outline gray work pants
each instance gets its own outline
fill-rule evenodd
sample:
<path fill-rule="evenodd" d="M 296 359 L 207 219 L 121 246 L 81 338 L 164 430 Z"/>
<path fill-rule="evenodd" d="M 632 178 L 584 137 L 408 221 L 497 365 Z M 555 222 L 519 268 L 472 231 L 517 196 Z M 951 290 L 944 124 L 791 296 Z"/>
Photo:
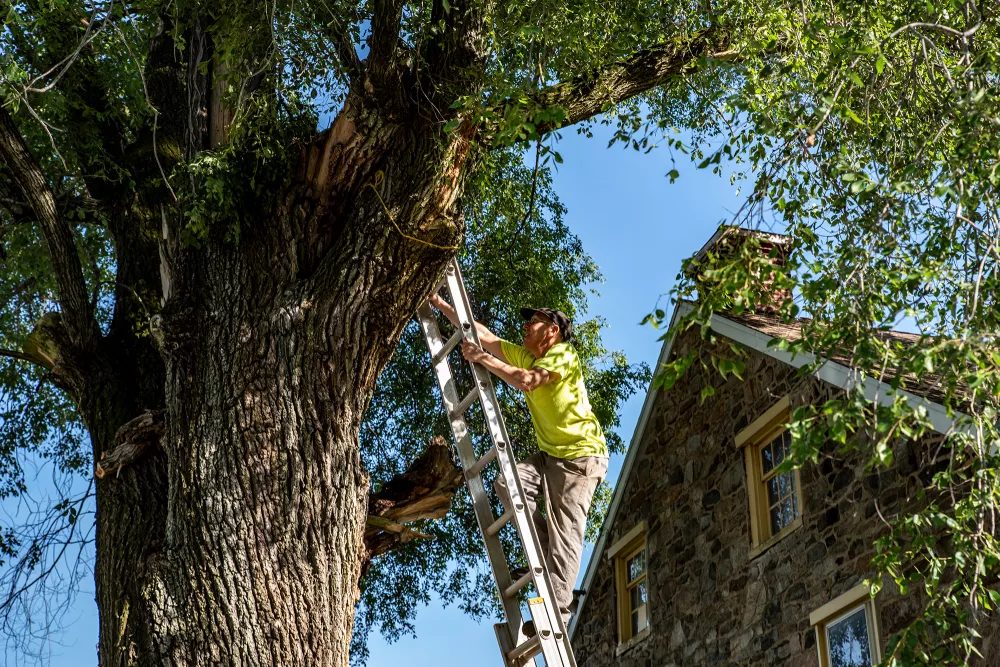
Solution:
<path fill-rule="evenodd" d="M 529 515 L 533 519 L 541 550 L 545 558 L 554 597 L 563 619 L 564 624 L 568 624 L 574 585 L 579 572 L 587 516 L 596 487 L 607 476 L 608 456 L 587 456 L 574 459 L 561 459 L 539 451 L 517 464 L 518 473 L 524 493 Z M 511 504 L 503 479 L 498 479 L 494 487 L 505 506 L 509 508 Z M 545 518 L 541 513 L 537 499 L 544 494 L 545 500 Z"/>

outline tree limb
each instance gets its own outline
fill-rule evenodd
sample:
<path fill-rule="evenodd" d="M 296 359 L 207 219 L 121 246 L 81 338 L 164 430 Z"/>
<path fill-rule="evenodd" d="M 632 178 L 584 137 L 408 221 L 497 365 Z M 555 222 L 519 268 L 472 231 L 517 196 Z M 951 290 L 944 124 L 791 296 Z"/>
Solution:
<path fill-rule="evenodd" d="M 371 22 L 371 36 L 369 40 L 370 53 L 366 60 L 368 80 L 379 98 L 396 98 L 400 85 L 400 79 L 396 71 L 399 36 L 403 7 L 405 3 L 401 0 L 375 0 Z"/>
<path fill-rule="evenodd" d="M 112 450 L 103 452 L 95 468 L 95 475 L 99 480 L 112 473 L 120 473 L 121 469 L 134 462 L 157 445 L 165 430 L 165 410 L 148 410 L 120 427 L 114 437 L 115 446 Z"/>
<path fill-rule="evenodd" d="M 360 79 L 364 71 L 364 66 L 357 54 L 350 31 L 344 26 L 340 17 L 334 17 L 333 21 L 326 27 L 326 36 L 333 44 L 341 66 L 348 78 L 349 85 Z"/>
<path fill-rule="evenodd" d="M 79 345 L 89 344 L 98 334 L 97 328 L 83 276 L 82 268 L 70 225 L 58 216 L 53 195 L 38 165 L 6 110 L 0 107 L 0 155 L 10 170 L 24 197 L 30 204 L 41 225 L 56 276 L 65 323 L 73 341 Z"/>
<path fill-rule="evenodd" d="M 427 448 L 409 467 L 406 472 L 396 476 L 386 483 L 380 491 L 371 495 L 369 502 L 369 515 L 364 535 L 366 561 L 417 538 L 429 538 L 429 536 L 409 528 L 405 524 L 424 519 L 436 519 L 445 516 L 449 510 L 455 494 L 463 483 L 463 474 L 461 469 L 454 461 L 444 438 L 437 436 L 430 441 Z"/>
<path fill-rule="evenodd" d="M 444 23 L 444 28 L 428 45 L 426 57 L 431 75 L 431 88 L 427 93 L 430 100 L 441 109 L 445 109 L 458 97 L 481 87 L 485 72 L 488 47 L 487 40 L 495 3 L 488 0 L 434 0 L 431 13 L 432 23 Z"/>
<path fill-rule="evenodd" d="M 0 349 L 0 357 L 7 357 L 27 361 L 43 367 L 46 367 L 42 364 L 40 364 L 38 360 L 24 353 L 10 350 Z"/>
<path fill-rule="evenodd" d="M 607 68 L 596 69 L 567 81 L 543 89 L 528 97 L 526 107 L 540 109 L 558 107 L 565 109 L 567 116 L 560 122 L 536 122 L 537 134 L 541 135 L 595 116 L 612 106 L 664 83 L 670 79 L 696 70 L 700 58 L 726 59 L 737 55 L 723 46 L 727 36 L 715 27 L 709 27 L 689 35 L 639 51 Z M 525 105 L 524 99 L 508 99 L 495 107 L 493 117 L 497 119 L 492 126 L 484 128 L 486 135 L 492 135 L 498 123 L 510 108 Z"/>

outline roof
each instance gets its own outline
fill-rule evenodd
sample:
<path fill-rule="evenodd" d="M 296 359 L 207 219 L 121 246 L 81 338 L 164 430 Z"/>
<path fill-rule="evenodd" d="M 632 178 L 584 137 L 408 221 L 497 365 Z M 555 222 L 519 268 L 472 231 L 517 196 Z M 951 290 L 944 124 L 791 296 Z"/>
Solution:
<path fill-rule="evenodd" d="M 864 377 L 849 365 L 845 356 L 823 361 L 814 373 L 817 378 L 843 389 L 860 388 L 867 399 L 886 405 L 892 404 L 898 395 L 915 405 L 924 405 L 933 430 L 943 434 L 952 428 L 955 418 L 949 415 L 945 407 L 933 400 L 937 387 L 936 383 L 910 390 L 893 390 L 888 383 L 869 377 Z M 785 324 L 772 314 L 748 313 L 740 316 L 713 314 L 711 329 L 716 333 L 796 368 L 815 363 L 816 357 L 810 353 L 795 356 L 768 344 L 777 339 L 796 340 L 801 337 L 802 325 L 809 320 L 799 320 Z M 584 575 L 582 586 L 584 591 L 589 591 L 600 562 L 607 547 L 607 540 L 639 450 L 656 395 L 651 384 L 642 407 L 604 523 Z M 888 331 L 880 334 L 910 346 L 920 340 L 921 336 L 902 332 Z M 681 317 L 693 309 L 691 302 L 678 302 L 669 322 L 671 330 Z M 570 622 L 569 630 L 571 640 L 589 595 L 584 595 Z M 675 336 L 665 340 L 657 362 L 657 368 L 668 360 Z"/>
<path fill-rule="evenodd" d="M 803 326 L 812 321 L 807 318 L 798 318 L 787 324 L 774 315 L 763 313 L 746 313 L 739 316 L 728 314 L 724 318 L 744 325 L 773 338 L 793 341 L 801 339 Z M 939 402 L 944 399 L 945 393 L 940 376 L 929 374 L 925 374 L 919 381 L 912 377 L 904 377 L 904 388 L 913 394 Z M 916 346 L 922 339 L 926 341 L 927 337 L 916 334 L 892 330 L 880 330 L 875 335 L 884 340 L 898 343 L 906 347 Z M 833 354 L 829 359 L 844 366 L 854 368 L 855 364 L 849 354 Z M 885 380 L 893 380 L 897 374 L 894 369 L 885 369 L 882 374 Z"/>

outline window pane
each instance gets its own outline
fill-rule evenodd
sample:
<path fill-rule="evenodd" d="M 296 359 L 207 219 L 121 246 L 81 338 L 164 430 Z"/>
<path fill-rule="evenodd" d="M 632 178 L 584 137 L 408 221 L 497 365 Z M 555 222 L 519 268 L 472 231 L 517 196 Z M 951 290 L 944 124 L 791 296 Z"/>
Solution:
<path fill-rule="evenodd" d="M 827 636 L 829 647 L 830 667 L 871 667 L 870 647 L 865 609 L 862 607 L 847 617 L 827 627 Z"/>
<path fill-rule="evenodd" d="M 629 582 L 633 581 L 645 571 L 645 551 L 643 550 L 627 561 L 627 573 Z"/>
<path fill-rule="evenodd" d="M 629 590 L 630 605 L 629 609 L 633 611 L 646 604 L 647 600 L 646 582 L 645 580 L 638 583 L 636 586 Z"/>
<path fill-rule="evenodd" d="M 783 445 L 783 437 L 786 432 L 784 432 L 775 438 L 771 445 L 774 451 L 774 465 L 777 466 L 783 461 L 787 452 L 786 448 Z"/>
<path fill-rule="evenodd" d="M 782 528 L 781 506 L 779 504 L 769 510 L 770 519 L 771 535 L 776 535 Z"/>
<path fill-rule="evenodd" d="M 782 522 L 784 528 L 789 525 L 795 520 L 794 506 L 791 498 L 788 498 L 782 501 Z"/>
<path fill-rule="evenodd" d="M 780 477 L 774 477 L 767 481 L 766 485 L 768 493 L 768 506 L 770 507 L 776 505 L 780 500 L 782 495 L 780 492 L 779 483 Z"/>
<path fill-rule="evenodd" d="M 634 621 L 633 628 L 633 636 L 644 629 L 648 626 L 647 607 L 646 605 L 642 605 L 635 613 L 633 616 Z"/>
<path fill-rule="evenodd" d="M 779 493 L 781 498 L 785 498 L 792 494 L 792 473 L 786 474 L 778 477 L 779 483 Z"/>
<path fill-rule="evenodd" d="M 765 445 L 761 450 L 763 473 L 765 475 L 773 469 L 774 465 L 773 458 L 770 445 Z"/>
<path fill-rule="evenodd" d="M 792 523 L 797 517 L 797 506 L 794 496 L 784 499 L 778 504 L 769 509 L 770 522 L 772 535 L 776 534 Z"/>
<path fill-rule="evenodd" d="M 783 458 L 790 455 L 790 431 L 784 431 L 780 434 L 779 439 L 783 452 Z"/>

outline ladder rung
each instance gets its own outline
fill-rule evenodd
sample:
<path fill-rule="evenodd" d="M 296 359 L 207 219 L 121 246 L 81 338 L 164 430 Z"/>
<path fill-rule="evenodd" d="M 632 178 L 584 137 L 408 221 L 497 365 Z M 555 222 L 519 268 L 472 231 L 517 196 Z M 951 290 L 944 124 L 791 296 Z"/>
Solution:
<path fill-rule="evenodd" d="M 466 472 L 466 477 L 472 477 L 480 473 L 490 462 L 496 458 L 497 454 L 497 450 L 495 446 L 489 449 L 486 454 L 476 461 Z"/>
<path fill-rule="evenodd" d="M 529 571 L 520 578 L 505 589 L 504 592 L 505 597 L 512 598 L 523 588 L 532 581 L 532 575 L 529 568 Z"/>
<path fill-rule="evenodd" d="M 450 353 L 463 338 L 463 333 L 461 330 L 457 330 L 444 344 L 444 345 L 432 358 L 432 363 L 437 364 Z"/>
<path fill-rule="evenodd" d="M 476 388 L 473 388 L 462 400 L 456 408 L 452 412 L 452 418 L 463 415 L 471 405 L 478 397 L 478 392 Z"/>
<path fill-rule="evenodd" d="M 528 659 L 540 653 L 542 649 L 540 636 L 537 634 L 516 647 L 508 653 L 508 658 L 511 664 L 516 664 L 521 661 Z"/>
<path fill-rule="evenodd" d="M 497 535 L 503 526 L 507 524 L 513 517 L 515 513 L 511 510 L 508 510 L 497 519 L 489 526 L 487 527 L 486 531 L 488 535 L 493 536 Z"/>

